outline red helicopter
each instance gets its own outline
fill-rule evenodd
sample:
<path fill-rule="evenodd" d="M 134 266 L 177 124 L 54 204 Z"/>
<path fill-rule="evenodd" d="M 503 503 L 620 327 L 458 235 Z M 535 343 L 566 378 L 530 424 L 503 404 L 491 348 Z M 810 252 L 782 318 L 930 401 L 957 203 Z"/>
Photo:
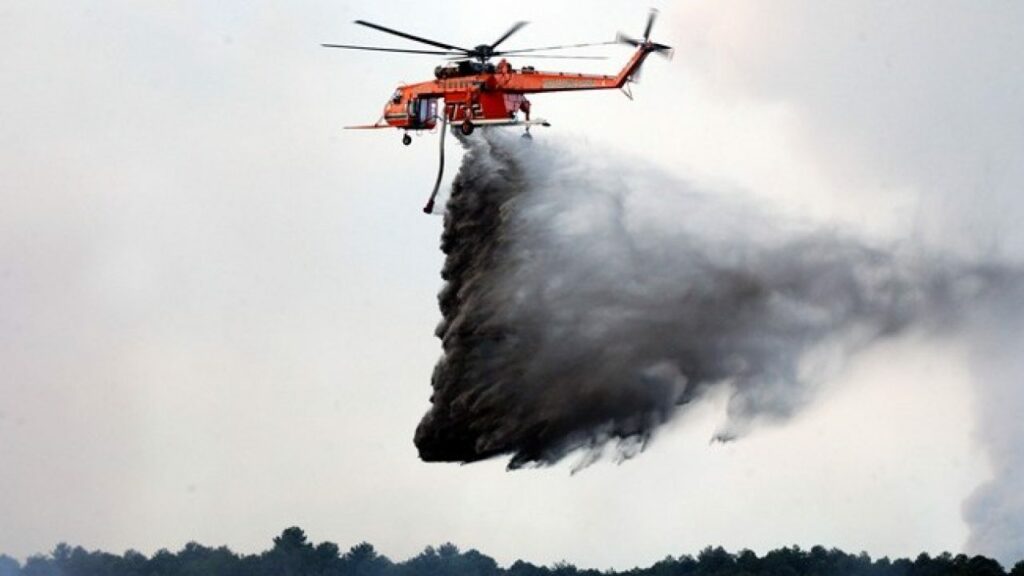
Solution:
<path fill-rule="evenodd" d="M 530 118 L 531 105 L 525 94 L 586 90 L 621 89 L 631 98 L 628 84 L 638 78 L 641 65 L 654 52 L 670 58 L 673 48 L 650 40 L 650 33 L 658 12 L 651 9 L 641 41 L 619 32 L 616 41 L 508 50 L 499 50 L 498 46 L 528 23 L 523 21 L 517 22 L 494 42 L 469 49 L 416 36 L 362 20 L 355 20 L 356 24 L 442 49 L 438 50 L 419 50 L 335 44 L 321 44 L 330 48 L 447 56 L 452 62 L 435 67 L 434 80 L 400 86 L 384 106 L 382 117 L 375 124 L 345 127 L 349 129 L 371 129 L 396 128 L 405 131 L 401 141 L 408 146 L 412 141 L 409 130 L 432 130 L 441 122 L 440 167 L 435 187 L 423 211 L 431 214 L 443 173 L 444 163 L 444 137 L 448 123 L 458 123 L 461 134 L 468 136 L 479 126 L 525 126 L 527 138 L 532 125 L 550 126 L 547 120 Z M 627 44 L 637 48 L 632 57 L 616 75 L 605 75 L 538 71 L 533 66 L 513 67 L 505 57 L 584 59 L 598 60 L 604 57 L 539 54 L 537 52 L 611 44 Z M 500 55 L 502 59 L 495 65 L 489 60 Z M 443 112 L 439 112 L 438 99 L 443 99 Z M 518 113 L 524 113 L 525 119 L 519 120 Z"/>

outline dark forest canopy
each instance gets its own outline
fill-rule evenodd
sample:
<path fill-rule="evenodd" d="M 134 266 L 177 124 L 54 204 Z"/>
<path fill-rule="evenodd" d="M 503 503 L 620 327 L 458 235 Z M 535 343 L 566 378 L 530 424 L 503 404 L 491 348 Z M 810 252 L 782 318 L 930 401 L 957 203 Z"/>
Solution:
<path fill-rule="evenodd" d="M 650 576 L 980 576 L 1024 576 L 1024 559 L 1007 572 L 997 561 L 981 556 L 943 554 L 933 557 L 923 553 L 915 559 L 871 559 L 865 552 L 855 555 L 818 546 L 805 550 L 795 546 L 773 550 L 760 557 L 748 549 L 733 554 L 721 548 L 706 548 L 695 556 L 667 557 L 649 567 L 621 571 L 585 569 L 563 562 L 547 567 L 520 560 L 503 569 L 495 560 L 475 550 L 461 551 L 453 544 L 429 547 L 413 558 L 397 563 L 378 553 L 371 544 L 361 543 L 342 553 L 336 544 L 329 542 L 313 544 L 299 527 L 290 527 L 274 539 L 272 548 L 259 554 L 239 555 L 225 547 L 211 548 L 192 542 L 176 553 L 160 550 L 150 557 L 131 550 L 119 555 L 60 544 L 49 554 L 32 556 L 23 565 L 8 556 L 0 555 L 0 576 L 428 576 L 590 576 L 611 575 Z"/>

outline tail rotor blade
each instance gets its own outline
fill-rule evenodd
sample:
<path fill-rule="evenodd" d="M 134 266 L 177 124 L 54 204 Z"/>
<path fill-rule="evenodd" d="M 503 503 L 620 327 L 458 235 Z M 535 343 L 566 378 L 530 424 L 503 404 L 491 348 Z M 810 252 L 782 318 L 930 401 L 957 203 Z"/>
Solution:
<path fill-rule="evenodd" d="M 653 43 L 652 46 L 654 52 L 667 59 L 670 60 L 673 58 L 674 53 L 674 49 L 671 47 L 663 44 L 657 43 Z"/>
<path fill-rule="evenodd" d="M 620 43 L 627 44 L 636 47 L 641 46 L 642 42 L 627 35 L 621 32 L 619 32 L 616 37 L 616 41 Z"/>
<path fill-rule="evenodd" d="M 656 9 L 652 8 L 649 15 L 644 32 L 643 38 L 646 43 L 649 40 L 651 31 L 654 23 L 658 15 L 658 11 Z"/>
<path fill-rule="evenodd" d="M 650 36 L 654 23 L 657 19 L 658 11 L 652 8 L 649 14 L 641 41 L 621 32 L 618 33 L 616 38 L 617 42 L 631 45 L 637 47 L 650 41 Z"/>

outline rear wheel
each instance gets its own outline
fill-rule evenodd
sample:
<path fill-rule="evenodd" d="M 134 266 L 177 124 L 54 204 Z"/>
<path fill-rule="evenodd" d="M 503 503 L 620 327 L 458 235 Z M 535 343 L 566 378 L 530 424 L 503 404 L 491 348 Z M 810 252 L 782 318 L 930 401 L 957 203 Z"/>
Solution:
<path fill-rule="evenodd" d="M 463 135 L 468 136 L 472 134 L 475 128 L 474 124 L 468 119 L 465 119 L 460 126 L 460 130 Z"/>

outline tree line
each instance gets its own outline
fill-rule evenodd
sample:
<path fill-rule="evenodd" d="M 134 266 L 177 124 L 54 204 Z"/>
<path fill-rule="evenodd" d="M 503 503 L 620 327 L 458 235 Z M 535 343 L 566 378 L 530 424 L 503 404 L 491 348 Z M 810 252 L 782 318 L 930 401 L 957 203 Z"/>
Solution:
<path fill-rule="evenodd" d="M 942 554 L 933 557 L 923 553 L 913 559 L 873 559 L 865 553 L 855 555 L 818 546 L 805 550 L 795 546 L 777 549 L 760 556 L 749 550 L 732 553 L 720 547 L 708 547 L 695 556 L 668 557 L 648 567 L 621 571 L 585 569 L 563 562 L 546 567 L 520 560 L 505 568 L 500 567 L 494 559 L 475 550 L 462 551 L 451 543 L 431 547 L 403 562 L 393 562 L 365 542 L 354 546 L 344 553 L 333 542 L 311 543 L 302 529 L 292 526 L 273 539 L 273 548 L 258 554 L 236 554 L 226 547 L 211 548 L 191 541 L 175 554 L 163 548 L 150 557 L 130 550 L 121 555 L 58 544 L 50 554 L 30 556 L 23 564 L 8 556 L 0 554 L 0 576 L 620 576 L 1008 576 L 1024 576 L 1024 559 L 1008 570 L 995 560 L 982 556 Z"/>

